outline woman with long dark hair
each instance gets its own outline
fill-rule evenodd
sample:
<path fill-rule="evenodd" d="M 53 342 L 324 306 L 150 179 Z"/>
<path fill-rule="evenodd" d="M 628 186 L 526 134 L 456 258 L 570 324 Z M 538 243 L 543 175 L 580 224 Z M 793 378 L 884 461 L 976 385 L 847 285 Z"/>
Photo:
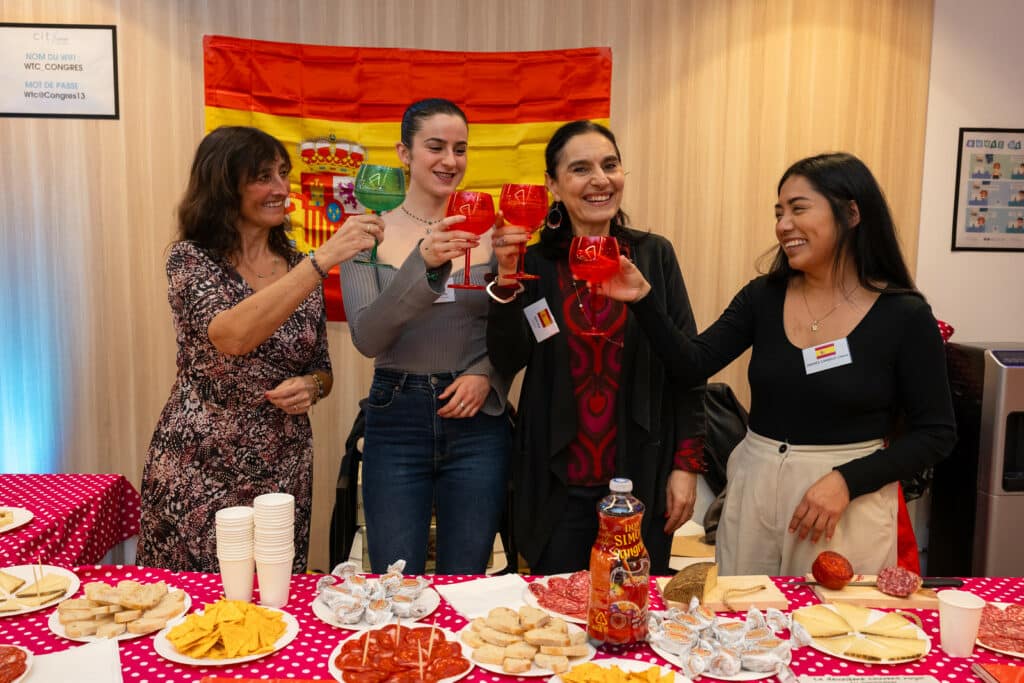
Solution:
<path fill-rule="evenodd" d="M 506 404 L 508 379 L 497 372 L 488 359 L 485 344 L 487 297 L 483 291 L 447 288 L 453 269 L 452 260 L 473 247 L 472 279 L 479 285 L 489 267 L 490 245 L 472 233 L 458 229 L 463 216 L 444 218 L 446 203 L 466 174 L 469 128 L 463 111 L 449 100 L 434 98 L 415 102 L 404 112 L 396 152 L 409 171 L 409 186 L 402 206 L 384 216 L 390 240 L 377 252 L 383 268 L 351 262 L 342 265 L 343 292 L 353 343 L 363 355 L 374 358 L 374 377 L 367 400 L 362 482 L 370 560 L 373 571 L 382 574 L 390 563 L 404 558 L 408 573 L 424 573 L 432 512 L 436 512 L 437 574 L 480 574 L 485 571 L 504 508 L 510 427 Z"/>
<path fill-rule="evenodd" d="M 672 246 L 661 236 L 632 229 L 620 208 L 625 184 L 621 156 L 613 133 L 603 125 L 583 120 L 565 124 L 554 133 L 545 150 L 546 182 L 554 200 L 538 244 L 527 247 L 525 269 L 541 277 L 520 287 L 502 277 L 495 283 L 487 331 L 488 352 L 496 368 L 509 375 L 526 368 L 517 414 L 516 451 L 512 459 L 514 486 L 514 526 L 519 547 L 533 573 L 553 574 L 587 568 L 598 525 L 596 504 L 607 492 L 612 477 L 629 477 L 635 493 L 647 506 L 641 536 L 651 556 L 652 573 L 667 573 L 673 532 L 692 515 L 699 473 L 703 469 L 704 379 L 682 386 L 669 381 L 647 335 L 637 326 L 627 307 L 616 301 L 592 296 L 584 284 L 574 281 L 569 269 L 569 244 L 575 235 L 611 235 L 657 289 L 654 299 L 679 329 L 696 331 L 684 282 Z M 518 246 L 529 238 L 521 227 L 507 226 L 493 232 L 500 276 L 515 272 Z M 554 337 L 537 339 L 524 315 L 525 307 L 544 306 L 560 330 Z M 604 333 L 600 337 L 586 334 L 592 323 Z"/>
<path fill-rule="evenodd" d="M 333 387 L 321 280 L 331 268 L 383 238 L 381 219 L 373 216 L 352 217 L 324 244 L 307 257 L 295 251 L 288 241 L 285 202 L 289 193 L 290 155 L 277 139 L 253 127 L 221 127 L 206 135 L 196 152 L 187 189 L 178 211 L 178 237 L 167 258 L 168 295 L 178 340 L 177 376 L 152 438 L 142 479 L 142 523 L 137 557 L 139 564 L 181 571 L 218 572 L 214 513 L 225 506 L 250 505 L 255 496 L 276 490 L 293 494 L 296 502 L 294 572 L 306 570 L 312 490 L 312 435 L 307 411 Z"/>
<path fill-rule="evenodd" d="M 717 321 L 697 336 L 673 323 L 651 296 L 657 289 L 643 273 L 624 260 L 619 276 L 600 288 L 604 294 L 628 303 L 674 379 L 689 383 L 715 374 L 752 346 L 749 374 L 751 393 L 750 432 L 729 458 L 725 505 L 718 531 L 716 553 L 721 574 L 804 575 L 820 551 L 833 548 L 848 557 L 857 573 L 872 574 L 897 562 L 898 481 L 926 469 L 949 454 L 956 436 L 941 337 L 930 308 L 915 286 L 901 254 L 891 213 L 880 187 L 866 165 L 851 154 L 837 153 L 809 157 L 793 164 L 779 180 L 775 233 L 778 244 L 768 272 L 744 287 Z"/>

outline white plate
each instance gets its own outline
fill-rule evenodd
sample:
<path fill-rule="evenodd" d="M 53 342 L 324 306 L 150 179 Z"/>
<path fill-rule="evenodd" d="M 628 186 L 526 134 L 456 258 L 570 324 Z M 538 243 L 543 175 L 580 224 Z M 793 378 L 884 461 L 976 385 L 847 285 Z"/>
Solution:
<path fill-rule="evenodd" d="M 71 636 L 66 633 L 65 625 L 60 622 L 59 617 L 60 614 L 58 610 L 54 610 L 51 614 L 48 620 L 48 626 L 53 633 L 63 638 L 79 642 L 95 642 L 109 639 L 93 635 L 75 637 Z M 183 609 L 172 616 L 168 621 L 175 619 L 187 613 L 191 606 L 192 602 L 190 596 L 185 592 Z M 111 639 L 118 641 L 135 639 L 153 633 L 152 631 L 143 634 L 129 633 L 127 631 Z M 172 586 L 168 586 L 169 591 L 178 590 L 182 590 Z"/>
<path fill-rule="evenodd" d="M 757 672 L 741 670 L 740 673 L 730 676 L 713 676 L 716 680 L 733 681 L 751 681 L 760 680 L 774 676 L 774 672 Z M 657 655 L 669 663 L 681 668 L 684 666 L 681 657 L 666 650 L 652 642 L 647 643 Z M 724 617 L 718 617 L 718 622 L 721 623 L 742 621 L 739 619 Z"/>
<path fill-rule="evenodd" d="M 1013 657 L 1024 658 L 1024 652 L 1020 651 L 1005 650 L 999 649 L 984 643 L 980 639 L 976 640 L 976 645 L 988 650 Z M 1000 608 L 1004 609 L 1013 603 L 995 602 L 991 602 L 991 604 Z"/>
<path fill-rule="evenodd" d="M 467 676 L 474 669 L 474 663 L 471 657 L 472 650 L 458 639 L 453 633 L 445 629 L 434 626 L 436 630 L 444 634 L 446 640 L 460 644 L 463 655 L 470 664 L 460 675 L 440 679 L 437 683 L 453 683 Z M 349 639 L 358 639 L 366 633 L 381 627 L 380 626 L 354 633 L 339 642 L 329 655 L 328 662 L 328 668 L 330 673 L 335 680 L 344 683 L 343 672 L 335 666 L 335 661 L 341 652 L 343 646 Z M 429 627 L 421 625 L 421 629 Z"/>
<path fill-rule="evenodd" d="M 24 672 L 19 676 L 11 681 L 11 683 L 19 683 L 25 679 L 31 669 L 33 661 L 33 654 L 31 651 L 24 647 L 16 645 L 5 645 L 5 647 L 12 647 L 20 650 L 26 653 L 25 668 Z"/>
<path fill-rule="evenodd" d="M 691 679 L 679 673 L 652 663 L 635 660 L 613 658 L 609 659 L 593 660 L 592 664 L 608 669 L 616 666 L 626 672 L 642 672 L 654 667 L 661 669 L 660 675 L 674 674 L 674 683 L 692 683 Z M 555 675 L 548 679 L 549 683 L 564 683 L 560 675 Z"/>
<path fill-rule="evenodd" d="M 573 616 L 558 612 L 540 605 L 536 597 L 527 584 L 524 588 L 522 599 L 529 606 L 541 609 L 550 614 L 576 624 L 586 624 L 586 619 Z M 558 574 L 540 578 L 533 582 L 541 585 L 546 586 L 549 579 L 555 577 L 568 578 L 572 574 Z"/>
<path fill-rule="evenodd" d="M 268 656 L 281 650 L 293 641 L 299 632 L 299 625 L 295 617 L 280 609 L 268 607 L 260 607 L 263 609 L 281 613 L 286 627 L 284 634 L 278 638 L 271 652 L 259 653 L 240 657 L 219 659 L 211 658 L 193 658 L 179 653 L 172 643 L 167 639 L 167 635 L 172 628 L 185 620 L 185 615 L 169 622 L 165 628 L 161 630 L 154 636 L 153 645 L 156 652 L 164 658 L 177 663 L 196 666 L 223 666 L 253 661 Z M 203 614 L 202 609 L 195 614 Z"/>
<path fill-rule="evenodd" d="M 540 667 L 535 664 L 531 664 L 531 668 L 527 671 L 513 674 L 506 674 L 500 664 L 483 663 L 473 659 L 470 653 L 470 659 L 477 667 L 497 674 L 528 677 L 551 676 L 554 672 L 548 669 Z M 596 655 L 596 649 L 587 642 L 588 653 L 583 656 L 569 658 L 570 667 L 590 660 Z M 571 622 L 568 626 L 569 632 L 582 632 L 584 629 Z M 471 625 L 467 625 L 463 630 L 472 630 Z M 470 647 L 463 642 L 464 648 Z M 461 643 L 461 635 L 462 631 L 459 631 Z M 472 653 L 471 647 L 469 652 Z"/>
<path fill-rule="evenodd" d="M 381 624 L 373 625 L 367 624 L 364 618 L 356 624 L 343 624 L 338 621 L 328 606 L 316 597 L 311 604 L 312 611 L 321 621 L 338 628 L 355 631 L 363 631 L 375 628 Z M 427 611 L 422 616 L 414 620 L 410 618 L 402 618 L 402 623 L 409 623 L 422 620 L 434 612 L 440 606 L 440 595 L 432 587 L 427 587 L 414 602 L 415 606 Z M 388 623 L 392 623 L 397 619 L 393 616 Z"/>
<path fill-rule="evenodd" d="M 819 645 L 816 638 L 812 638 L 809 646 L 825 654 L 848 661 L 871 665 L 896 665 L 905 664 L 922 659 L 927 656 L 931 649 L 931 640 L 925 632 L 912 621 L 907 621 L 915 628 L 919 640 L 925 640 L 925 650 L 923 654 L 912 659 L 882 660 L 875 660 L 835 653 Z M 889 612 L 871 609 L 871 615 L 867 623 L 871 623 L 885 617 Z M 833 611 L 838 612 L 831 603 L 819 603 Z M 857 637 L 864 637 L 860 633 L 856 633 Z"/>
<path fill-rule="evenodd" d="M 0 533 L 5 533 L 21 527 L 33 520 L 35 515 L 30 511 L 24 508 L 2 507 L 0 511 L 6 510 L 13 512 L 13 521 L 9 524 L 0 528 Z"/>
<path fill-rule="evenodd" d="M 78 590 L 81 584 L 80 580 L 76 574 L 64 568 L 50 565 L 42 565 L 43 574 L 57 573 L 70 579 L 70 584 L 66 592 L 39 606 L 29 606 L 13 611 L 0 612 L 0 618 L 25 614 L 49 608 L 75 594 Z M 39 565 L 20 565 L 11 567 L 0 567 L 4 572 L 25 580 L 25 584 L 18 590 L 22 590 L 35 582 L 39 572 Z M 33 569 L 36 572 L 34 576 Z"/>

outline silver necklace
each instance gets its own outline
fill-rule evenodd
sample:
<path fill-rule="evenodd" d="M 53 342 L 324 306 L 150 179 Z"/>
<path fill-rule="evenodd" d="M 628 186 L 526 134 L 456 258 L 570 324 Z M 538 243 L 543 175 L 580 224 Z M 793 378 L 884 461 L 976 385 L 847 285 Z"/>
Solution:
<path fill-rule="evenodd" d="M 259 279 L 264 279 L 271 276 L 275 275 L 277 271 L 277 267 L 280 260 L 275 258 L 273 262 L 272 270 L 268 273 L 264 274 L 257 272 L 252 266 L 248 264 L 243 264 L 240 260 L 238 265 L 240 266 L 244 265 L 244 267 L 248 269 Z"/>
<path fill-rule="evenodd" d="M 408 216 L 418 222 L 424 225 L 429 226 L 439 221 L 436 220 L 428 220 L 420 217 L 414 214 L 407 209 L 403 203 L 400 207 L 403 212 Z"/>
<path fill-rule="evenodd" d="M 801 292 L 807 311 L 811 318 L 810 328 L 812 332 L 817 332 L 824 321 L 836 311 L 842 304 L 845 299 L 841 299 L 824 315 L 819 318 L 815 318 L 813 313 L 810 308 L 808 300 L 806 296 L 806 285 L 801 285 Z"/>

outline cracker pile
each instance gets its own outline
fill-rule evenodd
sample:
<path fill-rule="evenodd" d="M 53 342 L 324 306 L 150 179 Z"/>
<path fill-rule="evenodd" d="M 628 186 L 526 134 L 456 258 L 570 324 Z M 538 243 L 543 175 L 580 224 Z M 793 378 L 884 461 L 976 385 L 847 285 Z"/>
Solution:
<path fill-rule="evenodd" d="M 93 636 L 104 638 L 114 638 L 126 633 L 140 635 L 163 629 L 169 619 L 182 613 L 185 608 L 185 593 L 180 590 L 169 591 L 167 585 L 163 581 L 151 584 L 144 584 L 126 579 L 118 583 L 116 587 L 100 582 L 85 583 L 85 598 L 66 600 L 57 607 L 58 618 L 68 636 L 74 638 Z"/>
<path fill-rule="evenodd" d="M 567 623 L 561 619 L 552 617 L 542 610 L 524 605 L 518 612 L 506 607 L 499 607 L 491 610 L 486 618 L 476 618 L 460 635 L 461 640 L 474 649 L 472 656 L 474 661 L 486 664 L 500 665 L 505 673 L 523 673 L 529 671 L 534 664 L 540 668 L 549 670 L 557 674 L 568 670 L 570 657 L 587 656 L 586 632 L 581 630 L 570 634 Z"/>

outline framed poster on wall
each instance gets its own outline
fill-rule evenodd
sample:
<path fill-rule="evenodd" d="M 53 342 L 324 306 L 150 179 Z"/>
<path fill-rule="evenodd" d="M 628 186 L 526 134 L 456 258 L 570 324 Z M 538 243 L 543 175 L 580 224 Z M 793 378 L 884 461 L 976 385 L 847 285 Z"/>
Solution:
<path fill-rule="evenodd" d="M 1024 129 L 960 128 L 959 133 L 956 193 L 954 207 L 952 250 L 977 251 L 1024 251 L 1024 136 Z"/>
<path fill-rule="evenodd" d="M 69 118 L 119 119 L 116 26 L 108 25 L 0 23 L 0 117 Z"/>

